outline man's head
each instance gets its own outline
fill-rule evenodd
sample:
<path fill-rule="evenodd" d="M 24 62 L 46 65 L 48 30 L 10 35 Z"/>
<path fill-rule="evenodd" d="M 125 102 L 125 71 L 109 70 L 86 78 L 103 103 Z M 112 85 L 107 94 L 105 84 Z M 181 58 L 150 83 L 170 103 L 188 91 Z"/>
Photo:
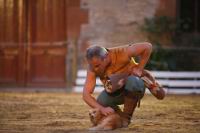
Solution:
<path fill-rule="evenodd" d="M 90 67 L 92 70 L 99 74 L 102 74 L 105 70 L 105 68 L 109 65 L 110 61 L 108 54 L 108 52 L 104 47 L 98 46 L 92 46 L 88 48 L 86 52 L 86 57 Z"/>
<path fill-rule="evenodd" d="M 106 56 L 108 52 L 107 51 L 104 47 L 98 46 L 91 46 L 87 49 L 86 54 L 86 56 L 87 60 L 90 60 L 94 57 L 101 58 L 102 59 L 106 57 L 104 56 Z"/>

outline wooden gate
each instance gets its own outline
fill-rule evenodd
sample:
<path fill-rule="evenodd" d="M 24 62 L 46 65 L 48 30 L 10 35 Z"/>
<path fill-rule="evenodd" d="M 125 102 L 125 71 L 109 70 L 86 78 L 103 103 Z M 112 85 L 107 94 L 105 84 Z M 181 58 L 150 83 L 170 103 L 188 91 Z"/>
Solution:
<path fill-rule="evenodd" d="M 5 85 L 14 86 L 20 86 L 24 85 L 26 79 L 25 74 L 25 62 L 26 55 L 25 57 L 26 49 L 25 51 L 26 44 L 25 46 L 26 38 L 26 29 L 25 24 L 26 26 L 25 17 L 25 13 L 23 3 L 22 1 L 8 0 L 1 0 L 0 3 L 0 82 L 1 86 Z"/>
<path fill-rule="evenodd" d="M 28 87 L 32 86 L 41 87 L 65 87 L 67 78 L 66 77 L 66 68 L 67 42 L 69 34 L 68 15 L 68 9 L 70 5 L 70 0 L 1 0 L 0 3 L 0 86 L 17 86 Z M 80 3 L 80 0 L 76 0 L 72 3 Z M 80 24 L 75 26 L 80 28 Z"/>

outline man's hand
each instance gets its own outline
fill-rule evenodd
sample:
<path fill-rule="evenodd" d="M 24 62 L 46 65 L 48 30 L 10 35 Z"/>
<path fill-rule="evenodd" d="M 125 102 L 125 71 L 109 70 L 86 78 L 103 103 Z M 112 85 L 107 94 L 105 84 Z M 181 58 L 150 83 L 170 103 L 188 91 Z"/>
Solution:
<path fill-rule="evenodd" d="M 134 67 L 132 71 L 132 74 L 136 76 L 141 77 L 142 75 L 143 70 L 142 69 L 138 67 Z"/>
<path fill-rule="evenodd" d="M 100 109 L 101 113 L 106 116 L 115 112 L 114 111 L 111 107 L 104 107 Z"/>

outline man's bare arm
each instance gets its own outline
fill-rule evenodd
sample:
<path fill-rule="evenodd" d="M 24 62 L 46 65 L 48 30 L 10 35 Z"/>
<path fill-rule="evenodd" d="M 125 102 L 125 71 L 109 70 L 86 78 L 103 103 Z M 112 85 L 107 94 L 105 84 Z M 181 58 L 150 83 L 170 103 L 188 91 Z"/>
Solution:
<path fill-rule="evenodd" d="M 140 61 L 138 65 L 138 66 L 143 69 L 147 62 L 151 54 L 152 50 L 152 45 L 150 43 L 146 42 L 142 43 L 137 43 L 130 46 L 129 46 L 127 51 L 128 51 L 129 58 L 130 57 L 140 56 L 141 58 L 140 57 Z"/>
<path fill-rule="evenodd" d="M 96 77 L 94 73 L 89 70 L 87 72 L 87 76 L 85 84 L 83 90 L 83 99 L 87 104 L 93 108 L 97 108 L 101 109 L 103 107 L 99 104 L 98 104 L 96 100 L 92 95 L 94 91 L 96 83 Z"/>
<path fill-rule="evenodd" d="M 136 75 L 141 76 L 142 71 L 144 68 L 146 64 L 147 63 L 152 51 L 152 45 L 150 43 L 146 42 L 142 43 L 137 43 L 132 45 L 128 47 L 127 46 L 127 51 L 130 58 L 133 57 L 139 56 L 140 58 L 139 64 L 138 65 L 137 70 L 135 70 Z"/>
<path fill-rule="evenodd" d="M 105 115 L 107 115 L 114 112 L 114 110 L 110 107 L 105 107 L 99 104 L 96 100 L 92 95 L 94 91 L 96 83 L 96 77 L 94 73 L 89 70 L 87 72 L 87 76 L 85 84 L 83 91 L 83 99 L 87 104 L 93 108 L 97 108 L 100 109 L 101 112 Z"/>

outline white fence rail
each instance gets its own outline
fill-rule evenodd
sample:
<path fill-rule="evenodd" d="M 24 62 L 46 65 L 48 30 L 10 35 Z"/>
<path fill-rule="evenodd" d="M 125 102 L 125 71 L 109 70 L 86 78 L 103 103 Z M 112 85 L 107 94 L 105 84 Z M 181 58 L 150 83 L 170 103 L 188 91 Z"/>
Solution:
<path fill-rule="evenodd" d="M 200 72 L 179 72 L 161 71 L 152 71 L 153 75 L 155 76 L 157 81 L 162 85 L 163 85 L 167 93 L 174 94 L 188 94 L 193 93 L 200 94 Z M 76 85 L 73 89 L 74 92 L 82 92 L 86 77 L 86 70 L 79 70 L 77 74 Z M 99 92 L 103 90 L 103 87 L 101 82 L 100 79 L 97 79 L 96 84 L 95 92 Z M 148 94 L 148 91 L 147 92 Z"/>

